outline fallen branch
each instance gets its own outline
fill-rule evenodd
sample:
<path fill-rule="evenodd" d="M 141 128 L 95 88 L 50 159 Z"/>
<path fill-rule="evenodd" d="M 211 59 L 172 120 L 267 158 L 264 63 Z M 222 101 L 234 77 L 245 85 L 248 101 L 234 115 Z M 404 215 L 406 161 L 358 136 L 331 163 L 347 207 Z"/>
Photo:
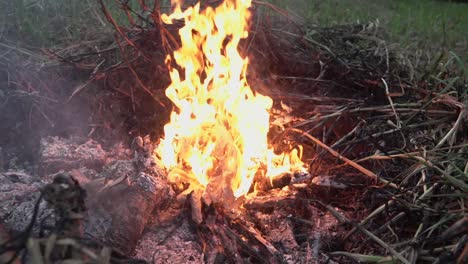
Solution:
<path fill-rule="evenodd" d="M 375 181 L 379 181 L 384 184 L 392 187 L 398 189 L 398 186 L 386 180 L 381 178 L 371 171 L 367 169 L 353 161 L 343 156 L 336 151 L 331 148 L 318 139 L 303 131 L 295 128 L 290 128 L 289 130 L 300 134 L 306 137 L 312 141 L 316 144 L 328 151 L 331 154 L 337 158 L 341 159 L 342 161 L 358 170 Z"/>

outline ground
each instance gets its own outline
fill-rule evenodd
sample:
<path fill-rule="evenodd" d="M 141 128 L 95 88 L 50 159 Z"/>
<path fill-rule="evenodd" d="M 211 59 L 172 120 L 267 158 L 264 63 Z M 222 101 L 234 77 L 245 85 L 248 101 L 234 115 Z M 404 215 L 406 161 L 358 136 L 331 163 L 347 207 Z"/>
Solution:
<path fill-rule="evenodd" d="M 116 32 L 96 1 L 2 1 L 0 25 L 0 177 L 2 204 L 0 219 L 8 227 L 20 225 L 7 231 L 19 236 L 14 241 L 28 241 L 21 234 L 33 212 L 39 191 L 61 177 L 60 169 L 74 176 L 91 193 L 112 192 L 103 187 L 118 187 L 112 197 L 142 200 L 157 208 L 119 205 L 92 203 L 88 211 L 109 230 L 108 210 L 118 216 L 127 216 L 142 209 L 144 215 L 152 214 L 134 223 L 131 217 L 115 221 L 131 227 L 120 234 L 111 228 L 108 237 L 96 237 L 95 241 L 119 240 L 113 247 L 149 262 L 252 261 L 324 262 L 447 263 L 463 263 L 468 255 L 466 246 L 467 158 L 467 70 L 468 4 L 461 1 L 304 1 L 270 1 L 291 12 L 284 12 L 261 1 L 256 1 L 258 18 L 253 25 L 251 37 L 242 49 L 252 60 L 248 79 L 254 89 L 273 97 L 277 109 L 281 108 L 279 101 L 292 107 L 295 117 L 284 131 L 272 131 L 276 141 L 302 143 L 311 176 L 282 188 L 267 190 L 245 206 L 240 216 L 216 207 L 204 205 L 203 212 L 206 221 L 199 225 L 194 224 L 190 216 L 189 202 L 177 201 L 169 207 L 159 200 L 139 196 L 139 191 L 119 193 L 119 185 L 151 179 L 156 173 L 141 156 L 141 141 L 156 142 L 171 109 L 163 91 L 169 82 L 163 61 L 166 49 L 175 43 L 160 41 L 161 34 L 168 37 L 175 32 L 177 25 L 161 32 L 153 27 L 149 11 L 142 12 L 133 27 L 124 11 L 138 11 L 139 5 L 135 0 L 119 7 L 116 3 L 125 1 L 105 1 L 107 9 L 118 25 L 130 26 L 121 33 L 133 41 L 135 49 Z M 13 248 L 0 248 L 0 261 L 4 250 L 25 246 L 35 258 L 44 254 L 36 245 L 84 247 L 85 257 L 104 260 L 112 257 L 107 249 L 64 239 L 58 243 L 31 239 L 28 245 L 7 244 Z M 118 235 L 131 232 L 132 245 L 139 242 L 135 253 Z M 168 1 L 162 1 L 162 10 L 168 10 Z M 144 190 L 154 196 L 154 189 Z"/>

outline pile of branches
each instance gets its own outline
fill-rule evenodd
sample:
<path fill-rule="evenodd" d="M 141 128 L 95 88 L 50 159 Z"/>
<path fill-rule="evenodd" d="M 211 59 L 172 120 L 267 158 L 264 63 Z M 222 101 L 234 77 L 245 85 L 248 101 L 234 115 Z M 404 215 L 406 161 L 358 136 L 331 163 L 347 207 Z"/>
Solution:
<path fill-rule="evenodd" d="M 424 60 L 406 55 L 387 42 L 384 32 L 377 23 L 346 25 L 329 28 L 320 28 L 304 26 L 300 20 L 275 6 L 254 0 L 255 19 L 252 23 L 250 37 L 242 45 L 241 52 L 252 59 L 248 77 L 253 88 L 272 97 L 276 101 L 286 103 L 300 120 L 275 133 L 275 139 L 290 138 L 304 145 L 311 175 L 331 175 L 347 184 L 365 186 L 352 195 L 354 206 L 347 204 L 348 197 L 324 197 L 312 188 L 304 194 L 306 199 L 317 201 L 349 229 L 342 237 L 340 249 L 325 253 L 329 259 L 342 263 L 350 259 L 363 262 L 414 263 L 425 260 L 433 263 L 466 262 L 468 257 L 466 203 L 468 188 L 468 142 L 462 131 L 467 129 L 467 112 L 468 88 L 460 60 L 455 54 L 442 53 L 433 60 Z M 177 30 L 181 24 L 168 26 L 161 23 L 160 14 L 169 10 L 156 1 L 151 6 L 140 0 L 140 10 L 131 9 L 127 1 L 118 1 L 128 18 L 127 26 L 119 25 L 101 0 L 101 8 L 108 21 L 115 28 L 114 41 L 105 42 L 99 52 L 84 52 L 78 48 L 70 49 L 63 53 L 47 52 L 49 56 L 78 69 L 86 69 L 89 77 L 67 94 L 67 100 L 72 101 L 89 92 L 90 86 L 95 85 L 100 110 L 93 121 L 102 125 L 93 127 L 92 135 L 99 138 L 117 127 L 131 135 L 151 135 L 154 139 L 158 138 L 172 105 L 164 96 L 164 90 L 170 82 L 164 62 L 164 57 L 178 46 Z M 332 207 L 345 208 L 352 211 L 351 217 L 340 214 Z M 365 183 L 353 181 L 356 175 L 365 175 L 369 181 Z M 94 255 L 108 260 L 110 255 L 106 253 Z M 205 1 L 202 5 L 216 5 L 218 1 Z M 38 94 L 46 96 L 48 91 L 44 88 Z M 37 246 L 28 248 L 33 254 Z M 114 111 L 117 102 L 120 111 Z"/>

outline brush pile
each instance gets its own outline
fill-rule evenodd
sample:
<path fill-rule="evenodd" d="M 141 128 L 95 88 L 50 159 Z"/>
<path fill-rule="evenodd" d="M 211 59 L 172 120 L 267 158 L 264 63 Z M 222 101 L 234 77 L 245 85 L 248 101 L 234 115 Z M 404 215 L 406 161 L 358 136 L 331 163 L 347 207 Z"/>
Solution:
<path fill-rule="evenodd" d="M 273 115 L 284 127 L 271 132 L 270 140 L 279 147 L 291 141 L 302 144 L 310 176 L 289 177 L 286 182 L 265 188 L 253 199 L 246 199 L 240 211 L 227 211 L 214 205 L 194 205 L 191 199 L 180 200 L 150 157 L 172 107 L 164 92 L 170 81 L 164 61 L 166 54 L 179 46 L 177 31 L 181 24 L 163 25 L 160 19 L 161 13 L 170 11 L 156 0 L 153 7 L 140 0 L 140 10 L 134 10 L 124 1 L 120 1 L 122 12 L 128 16 L 127 26 L 119 25 L 101 0 L 102 11 L 115 30 L 114 36 L 59 50 L 43 50 L 40 54 L 1 41 L 0 76 L 0 236 L 0 262 L 36 261 L 47 263 L 65 259 L 103 263 L 357 263 L 467 263 L 468 141 L 463 131 L 468 130 L 468 86 L 462 64 L 456 54 L 442 53 L 435 60 L 404 53 L 386 41 L 385 31 L 376 23 L 345 25 L 329 28 L 310 27 L 278 7 L 254 0 L 253 17 L 249 38 L 243 42 L 240 51 L 249 58 L 248 80 L 253 89 L 274 98 L 276 112 L 286 111 L 294 119 L 281 121 L 282 115 Z M 199 224 L 193 223 L 193 208 L 199 206 L 204 220 Z M 203 5 L 215 5 L 220 1 L 203 1 Z"/>

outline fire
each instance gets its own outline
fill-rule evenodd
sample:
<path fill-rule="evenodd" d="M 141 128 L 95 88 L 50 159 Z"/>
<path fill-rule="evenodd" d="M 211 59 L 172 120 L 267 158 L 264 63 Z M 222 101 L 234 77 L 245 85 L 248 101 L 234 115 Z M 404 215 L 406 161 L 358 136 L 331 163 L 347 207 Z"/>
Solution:
<path fill-rule="evenodd" d="M 225 201 L 231 197 L 239 197 L 248 193 L 253 183 L 254 177 L 259 174 L 270 178 L 286 172 L 304 171 L 304 165 L 299 158 L 301 154 L 294 150 L 290 153 L 275 154 L 267 139 L 270 125 L 270 113 L 273 103 L 271 98 L 255 92 L 250 88 L 246 78 L 248 59 L 241 56 L 238 51 L 239 42 L 248 36 L 251 0 L 227 0 L 215 8 L 209 7 L 200 11 L 200 3 L 183 11 L 177 0 L 173 14 L 161 16 L 164 23 L 169 24 L 178 19 L 184 19 L 185 25 L 180 29 L 181 47 L 166 59 L 172 82 L 166 90 L 166 94 L 175 106 L 170 118 L 170 122 L 164 126 L 164 137 L 160 141 L 155 153 L 167 171 L 169 180 L 175 183 L 189 183 L 187 193 L 194 190 L 202 192 L 203 196 L 215 201 Z"/>

